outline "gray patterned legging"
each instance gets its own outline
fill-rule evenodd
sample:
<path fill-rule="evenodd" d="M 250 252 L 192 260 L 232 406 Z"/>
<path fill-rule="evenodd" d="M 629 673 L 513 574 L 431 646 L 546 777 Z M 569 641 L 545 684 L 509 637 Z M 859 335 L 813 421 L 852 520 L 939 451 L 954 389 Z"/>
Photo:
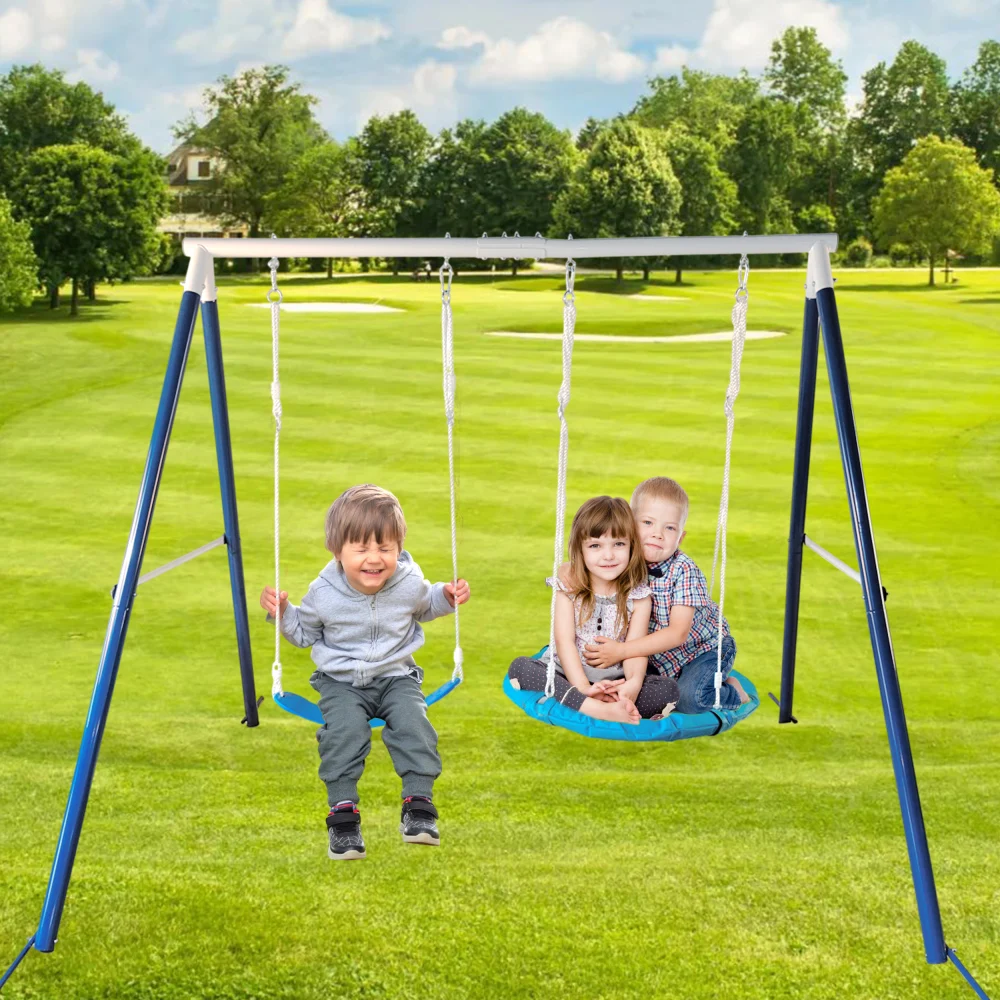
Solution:
<path fill-rule="evenodd" d="M 642 718 L 651 718 L 661 713 L 669 703 L 676 704 L 679 698 L 678 683 L 672 678 L 647 674 L 635 703 Z M 518 657 L 512 663 L 508 672 L 510 678 L 517 681 L 522 690 L 545 691 L 546 665 L 544 661 L 526 657 Z M 579 712 L 586 697 L 571 685 L 558 671 L 555 675 L 555 696 L 559 702 Z"/>

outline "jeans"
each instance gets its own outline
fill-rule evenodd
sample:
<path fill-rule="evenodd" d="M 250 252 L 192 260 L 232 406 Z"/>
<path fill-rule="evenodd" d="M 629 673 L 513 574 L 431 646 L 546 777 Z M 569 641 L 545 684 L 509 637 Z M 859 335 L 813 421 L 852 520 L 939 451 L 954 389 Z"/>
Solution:
<path fill-rule="evenodd" d="M 683 667 L 678 682 L 680 698 L 676 708 L 677 712 L 695 714 L 713 709 L 715 705 L 715 676 L 718 664 L 718 648 L 714 643 L 712 649 L 701 654 Z M 739 692 L 725 682 L 733 667 L 736 654 L 736 644 L 730 635 L 722 639 L 722 672 L 723 682 L 720 692 L 720 707 L 724 709 L 734 709 L 740 706 Z"/>

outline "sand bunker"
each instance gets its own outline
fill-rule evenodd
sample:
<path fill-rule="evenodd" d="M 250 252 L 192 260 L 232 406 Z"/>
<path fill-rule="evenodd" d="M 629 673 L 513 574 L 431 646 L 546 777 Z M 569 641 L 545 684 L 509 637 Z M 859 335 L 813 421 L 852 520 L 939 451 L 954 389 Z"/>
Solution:
<path fill-rule="evenodd" d="M 397 308 L 371 303 L 349 302 L 283 302 L 280 307 L 282 311 L 309 313 L 396 313 L 405 311 Z M 249 303 L 252 307 L 270 309 L 270 304 L 264 303 Z"/>
<path fill-rule="evenodd" d="M 584 334 L 575 333 L 574 340 L 588 342 L 659 344 L 723 341 L 732 341 L 733 331 L 721 331 L 708 333 L 667 336 L 623 336 Z M 490 331 L 485 334 L 491 336 L 524 339 L 551 340 L 562 340 L 562 333 L 538 333 L 503 331 Z M 755 330 L 747 331 L 746 340 L 770 339 L 785 336 L 783 332 Z"/>

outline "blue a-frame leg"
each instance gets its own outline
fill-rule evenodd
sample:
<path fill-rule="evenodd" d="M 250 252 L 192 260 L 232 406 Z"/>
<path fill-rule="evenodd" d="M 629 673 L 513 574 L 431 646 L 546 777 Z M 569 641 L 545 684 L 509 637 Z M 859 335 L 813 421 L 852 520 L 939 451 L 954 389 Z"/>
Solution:
<path fill-rule="evenodd" d="M 149 449 L 107 631 L 39 923 L 36 933 L 0 981 L 1 986 L 32 945 L 40 952 L 51 952 L 54 948 L 121 657 L 166 456 L 200 302 L 202 310 L 218 460 L 247 724 L 256 727 L 258 719 L 251 659 L 228 418 L 212 260 L 208 254 L 198 253 L 191 259 L 174 334 Z"/>
<path fill-rule="evenodd" d="M 818 244 L 809 253 L 802 357 L 787 576 L 785 633 L 779 722 L 792 721 L 792 699 L 807 486 L 818 355 L 818 332 L 821 328 L 864 600 L 899 799 L 927 961 L 937 965 L 950 960 L 981 998 L 987 996 L 946 944 L 892 645 L 869 511 L 829 257 L 827 248 Z"/>

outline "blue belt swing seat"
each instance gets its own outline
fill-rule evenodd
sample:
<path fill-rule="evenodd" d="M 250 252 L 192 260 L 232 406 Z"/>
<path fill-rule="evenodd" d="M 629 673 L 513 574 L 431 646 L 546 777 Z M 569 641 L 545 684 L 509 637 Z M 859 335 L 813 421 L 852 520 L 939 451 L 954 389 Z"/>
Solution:
<path fill-rule="evenodd" d="M 532 658 L 540 660 L 548 653 L 546 686 L 544 692 L 517 688 L 507 674 L 504 678 L 503 689 L 508 698 L 531 718 L 592 738 L 636 742 L 670 742 L 704 736 L 715 736 L 730 729 L 754 712 L 761 704 L 755 685 L 738 671 L 731 672 L 742 684 L 751 700 L 735 709 L 725 709 L 720 706 L 721 674 L 721 629 L 719 639 L 719 664 L 715 679 L 716 701 L 712 709 L 697 714 L 673 713 L 660 720 L 643 719 L 636 725 L 593 718 L 560 703 L 554 696 L 554 639 L 556 591 L 553 587 L 550 617 L 550 643 Z M 734 403 L 739 391 L 741 362 L 746 336 L 748 258 L 743 254 L 739 269 L 739 284 L 732 313 L 733 332 L 730 379 L 726 396 L 727 438 L 722 491 L 716 537 L 710 593 L 714 590 L 715 570 L 721 553 L 719 616 L 721 622 L 725 595 L 726 548 L 731 450 L 734 422 Z M 575 262 L 570 258 L 566 263 L 562 346 L 563 376 L 557 399 L 560 428 L 554 568 L 554 578 L 563 560 L 568 450 L 568 428 L 565 412 L 570 396 L 573 345 L 575 326 Z"/>
<path fill-rule="evenodd" d="M 456 506 L 454 460 L 454 436 L 455 382 L 451 296 L 452 267 L 446 258 L 440 270 L 442 293 L 442 338 L 443 386 L 448 445 L 452 556 L 454 581 L 458 581 Z M 280 307 L 283 296 L 277 286 L 278 259 L 272 258 L 269 263 L 272 284 L 266 299 L 271 306 L 273 379 L 271 389 L 273 414 L 275 422 L 274 469 L 275 519 L 274 526 L 275 552 L 275 589 L 280 599 L 279 449 L 282 411 L 280 395 L 279 362 Z M 281 633 L 277 620 L 275 626 L 275 657 L 272 667 L 272 699 L 282 710 L 320 726 L 326 723 L 318 704 L 309 698 L 283 690 L 280 654 Z M 430 706 L 451 693 L 463 680 L 463 652 L 460 644 L 459 609 L 455 607 L 455 631 L 454 666 L 451 678 L 425 697 L 425 705 Z M 384 719 L 374 718 L 369 722 L 372 729 L 385 725 Z"/>

